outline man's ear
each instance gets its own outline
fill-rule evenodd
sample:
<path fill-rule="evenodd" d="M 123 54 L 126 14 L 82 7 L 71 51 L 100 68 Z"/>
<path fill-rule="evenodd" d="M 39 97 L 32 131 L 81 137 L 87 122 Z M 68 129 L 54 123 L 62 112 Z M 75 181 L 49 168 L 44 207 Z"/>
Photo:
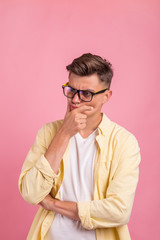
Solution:
<path fill-rule="evenodd" d="M 104 99 L 103 104 L 107 102 L 108 100 L 109 102 L 109 100 L 112 95 L 112 91 L 111 90 L 107 90 L 104 95 Z"/>

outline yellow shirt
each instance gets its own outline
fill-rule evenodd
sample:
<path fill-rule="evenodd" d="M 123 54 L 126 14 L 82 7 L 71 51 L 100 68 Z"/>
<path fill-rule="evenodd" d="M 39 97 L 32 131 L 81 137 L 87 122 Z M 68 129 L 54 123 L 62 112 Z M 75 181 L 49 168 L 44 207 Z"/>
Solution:
<path fill-rule="evenodd" d="M 103 117 L 98 129 L 99 134 L 96 138 L 98 148 L 94 166 L 94 200 L 87 202 L 78 202 L 78 212 L 83 227 L 89 230 L 92 229 L 96 229 L 96 236 L 97 240 L 131 240 L 127 225 L 131 212 L 136 188 L 138 180 L 140 157 L 140 150 L 136 138 L 129 132 L 117 124 L 111 121 L 103 113 Z M 37 204 L 45 198 L 49 193 L 54 197 L 60 199 L 60 195 L 59 191 L 63 178 L 66 167 L 70 145 L 69 143 L 60 165 L 58 174 L 56 175 L 44 155 L 57 131 L 58 131 L 64 121 L 60 120 L 55 122 L 45 124 L 38 132 L 36 139 L 27 156 L 23 165 L 19 180 L 19 189 L 24 199 L 31 204 Z M 47 234 L 56 213 L 48 211 L 40 207 L 35 217 L 27 238 L 29 240 L 48 240 Z"/>

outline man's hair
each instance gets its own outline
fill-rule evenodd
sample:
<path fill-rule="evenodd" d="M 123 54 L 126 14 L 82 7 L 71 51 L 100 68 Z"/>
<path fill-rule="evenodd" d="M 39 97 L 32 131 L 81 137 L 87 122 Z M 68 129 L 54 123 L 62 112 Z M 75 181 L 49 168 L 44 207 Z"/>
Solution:
<path fill-rule="evenodd" d="M 93 74 L 97 74 L 99 78 L 100 81 L 107 85 L 108 89 L 110 86 L 113 75 L 113 71 L 112 66 L 110 62 L 106 61 L 106 59 L 102 59 L 100 56 L 91 54 L 92 53 L 86 53 L 79 57 L 74 59 L 72 63 L 70 65 L 66 66 L 66 68 L 69 72 L 69 77 L 71 73 L 73 73 L 80 76 L 89 76 Z"/>

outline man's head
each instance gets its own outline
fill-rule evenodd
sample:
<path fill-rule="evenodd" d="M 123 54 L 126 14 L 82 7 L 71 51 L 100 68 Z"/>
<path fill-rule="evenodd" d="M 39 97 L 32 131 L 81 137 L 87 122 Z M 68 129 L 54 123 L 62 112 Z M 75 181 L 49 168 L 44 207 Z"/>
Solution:
<path fill-rule="evenodd" d="M 66 68 L 69 72 L 69 76 L 73 73 L 79 76 L 89 76 L 96 73 L 101 83 L 103 83 L 106 87 L 110 88 L 111 82 L 113 76 L 113 72 L 111 64 L 104 59 L 103 60 L 100 56 L 91 54 L 92 53 L 86 53 L 88 54 L 83 54 L 83 55 L 73 60 L 73 61 L 70 65 L 66 66 Z"/>
<path fill-rule="evenodd" d="M 68 103 L 70 107 L 70 111 L 74 110 L 74 109 L 83 105 L 93 106 L 92 116 L 95 114 L 99 114 L 104 103 L 108 101 L 112 94 L 112 90 L 109 90 L 113 74 L 113 71 L 110 63 L 103 59 L 99 56 L 88 53 L 89 54 L 83 54 L 81 57 L 74 59 L 72 63 L 66 67 L 69 72 L 69 82 L 63 86 L 64 94 L 68 99 Z"/>

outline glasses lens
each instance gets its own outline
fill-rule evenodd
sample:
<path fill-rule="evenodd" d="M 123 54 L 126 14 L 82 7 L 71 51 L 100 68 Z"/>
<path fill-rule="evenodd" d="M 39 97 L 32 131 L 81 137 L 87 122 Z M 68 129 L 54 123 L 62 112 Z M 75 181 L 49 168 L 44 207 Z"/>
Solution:
<path fill-rule="evenodd" d="M 75 92 L 74 89 L 71 88 L 67 86 L 63 88 L 64 90 L 64 95 L 69 98 L 72 98 L 73 97 Z"/>
<path fill-rule="evenodd" d="M 90 92 L 86 90 L 78 90 L 79 94 L 78 94 L 81 100 L 86 102 L 90 102 L 92 100 L 92 96 L 91 92 Z M 68 86 L 64 86 L 66 87 L 63 87 L 63 91 L 65 96 L 69 98 L 73 98 L 75 95 L 76 92 L 77 94 L 77 90 L 72 88 Z"/>
<path fill-rule="evenodd" d="M 91 92 L 87 91 L 80 91 L 80 96 L 81 100 L 86 101 L 91 101 L 92 100 L 92 96 Z"/>

